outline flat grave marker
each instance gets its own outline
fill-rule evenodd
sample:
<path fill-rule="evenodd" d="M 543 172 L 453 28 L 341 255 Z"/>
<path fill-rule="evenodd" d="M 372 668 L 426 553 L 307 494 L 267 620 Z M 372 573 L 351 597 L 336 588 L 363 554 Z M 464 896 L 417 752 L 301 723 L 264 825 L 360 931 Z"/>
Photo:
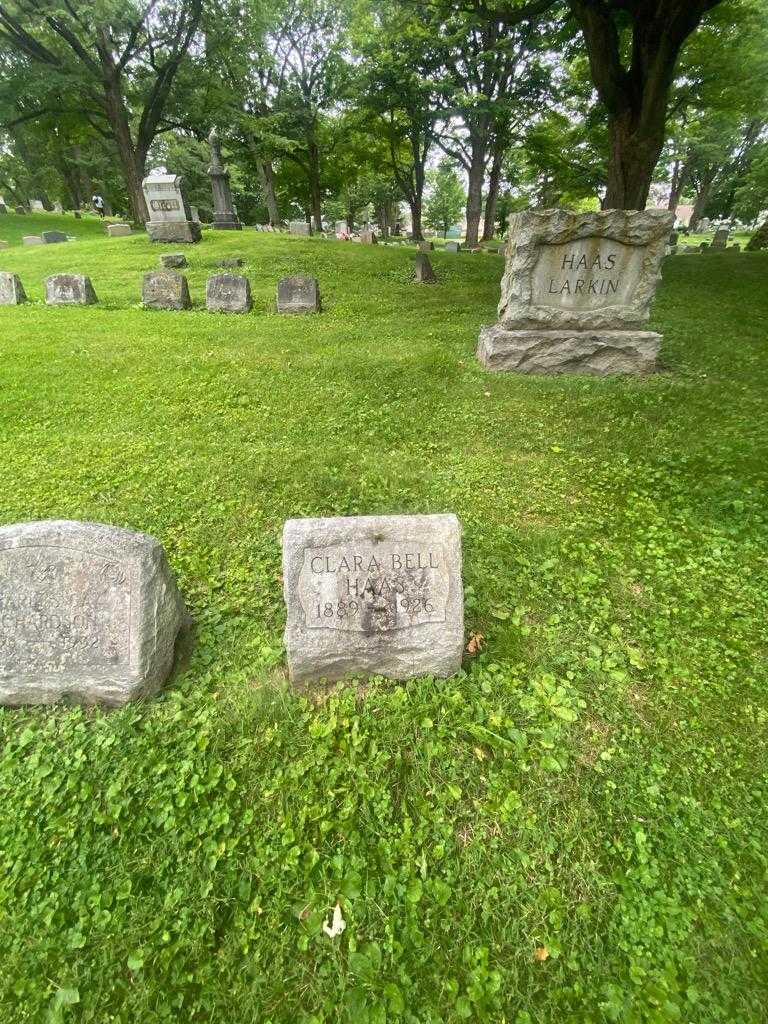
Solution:
<path fill-rule="evenodd" d="M 449 676 L 460 670 L 464 637 L 460 523 L 455 515 L 370 516 L 288 520 L 283 532 L 283 575 L 287 617 L 285 637 L 290 679 L 299 683 L 376 674 L 403 680 L 422 675 Z"/>

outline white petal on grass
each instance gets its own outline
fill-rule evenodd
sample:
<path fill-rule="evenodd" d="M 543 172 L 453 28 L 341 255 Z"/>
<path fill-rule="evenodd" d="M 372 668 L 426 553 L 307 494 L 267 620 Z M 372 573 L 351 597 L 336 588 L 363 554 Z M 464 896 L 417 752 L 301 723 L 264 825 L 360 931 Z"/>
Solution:
<path fill-rule="evenodd" d="M 337 901 L 333 914 L 332 922 L 330 926 L 327 918 L 323 925 L 323 931 L 329 938 L 333 939 L 342 934 L 346 927 L 346 923 L 343 918 L 340 905 Z"/>

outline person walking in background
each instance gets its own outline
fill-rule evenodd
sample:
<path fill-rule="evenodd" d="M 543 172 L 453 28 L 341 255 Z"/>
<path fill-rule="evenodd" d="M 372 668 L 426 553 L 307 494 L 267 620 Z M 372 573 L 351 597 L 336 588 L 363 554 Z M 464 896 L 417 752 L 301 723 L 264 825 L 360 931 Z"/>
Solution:
<path fill-rule="evenodd" d="M 92 204 L 95 210 L 100 217 L 104 219 L 105 213 L 105 205 L 103 197 L 95 193 L 92 198 Z"/>

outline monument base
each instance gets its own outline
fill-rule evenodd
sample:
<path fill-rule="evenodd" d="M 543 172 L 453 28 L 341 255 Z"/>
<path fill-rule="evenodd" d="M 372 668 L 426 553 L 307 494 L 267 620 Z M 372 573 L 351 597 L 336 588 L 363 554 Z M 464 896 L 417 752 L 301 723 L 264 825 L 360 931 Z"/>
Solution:
<path fill-rule="evenodd" d="M 242 230 L 242 224 L 237 217 L 231 215 L 214 213 L 212 228 L 220 230 Z"/>
<path fill-rule="evenodd" d="M 618 374 L 644 375 L 654 372 L 662 338 L 659 333 L 637 330 L 508 330 L 501 323 L 481 329 L 477 353 L 478 360 L 489 371 L 547 375 L 568 374 L 600 376 Z"/>
<path fill-rule="evenodd" d="M 146 222 L 145 226 L 151 241 L 156 242 L 185 243 L 198 243 L 202 237 L 200 225 L 193 221 L 185 221 L 153 222 Z"/>

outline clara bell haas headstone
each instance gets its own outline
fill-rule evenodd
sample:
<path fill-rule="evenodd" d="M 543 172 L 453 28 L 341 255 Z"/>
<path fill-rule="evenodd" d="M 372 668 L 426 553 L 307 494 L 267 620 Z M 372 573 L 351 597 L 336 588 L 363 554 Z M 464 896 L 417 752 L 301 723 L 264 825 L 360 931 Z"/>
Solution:
<path fill-rule="evenodd" d="M 498 324 L 481 330 L 477 356 L 488 370 L 540 374 L 642 374 L 654 371 L 662 337 L 646 329 L 674 214 L 660 210 L 633 211 L 613 210 L 579 213 L 560 210 L 527 210 L 510 216 L 505 272 L 502 282 Z"/>
<path fill-rule="evenodd" d="M 189 243 L 199 242 L 202 238 L 200 224 L 192 220 L 191 211 L 182 190 L 182 177 L 154 169 L 141 183 L 150 219 L 145 226 L 150 238 L 154 242 Z"/>
<path fill-rule="evenodd" d="M 176 638 L 187 616 L 160 544 L 149 535 L 101 524 L 67 521 L 43 521 L 0 527 L 0 704 L 13 705 L 50 703 L 62 699 L 115 706 L 158 691 L 172 669 Z"/>
<path fill-rule="evenodd" d="M 381 675 L 403 681 L 421 675 L 449 676 L 460 670 L 463 647 L 463 598 L 460 525 L 455 515 L 371 516 L 288 520 L 283 533 L 283 572 L 287 619 L 285 637 L 290 678 L 294 682 L 331 681 L 352 676 Z"/>

